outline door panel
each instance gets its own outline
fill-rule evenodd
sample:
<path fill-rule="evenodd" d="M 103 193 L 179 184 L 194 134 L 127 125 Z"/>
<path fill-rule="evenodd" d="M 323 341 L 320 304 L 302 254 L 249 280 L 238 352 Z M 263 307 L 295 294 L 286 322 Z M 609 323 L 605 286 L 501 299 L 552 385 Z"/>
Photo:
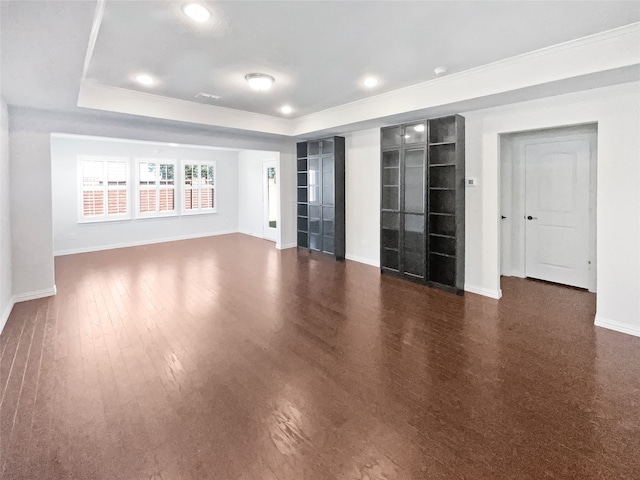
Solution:
<path fill-rule="evenodd" d="M 404 214 L 404 273 L 420 277 L 424 277 L 425 273 L 425 254 L 426 246 L 424 230 L 424 215 Z"/>
<path fill-rule="evenodd" d="M 406 149 L 404 153 L 404 211 L 416 213 L 423 213 L 425 208 L 424 191 L 424 163 L 425 149 Z"/>
<path fill-rule="evenodd" d="M 382 253 L 381 266 L 395 270 L 399 270 L 399 259 L 400 213 L 382 212 L 381 225 L 382 223 Z"/>
<path fill-rule="evenodd" d="M 590 204 L 589 200 L 590 146 L 588 138 L 569 140 L 550 140 L 544 143 L 530 144 L 525 147 L 525 252 L 526 276 L 584 288 L 589 287 L 589 238 Z"/>

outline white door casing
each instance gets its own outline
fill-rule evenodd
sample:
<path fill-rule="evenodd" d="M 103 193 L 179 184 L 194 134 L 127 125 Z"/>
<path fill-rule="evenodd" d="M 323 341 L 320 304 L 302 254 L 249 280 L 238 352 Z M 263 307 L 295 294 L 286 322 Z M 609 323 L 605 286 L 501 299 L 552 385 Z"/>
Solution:
<path fill-rule="evenodd" d="M 279 211 L 279 189 L 277 185 L 280 180 L 277 163 L 274 159 L 273 161 L 264 161 L 262 169 L 263 201 L 263 238 L 272 241 L 278 241 L 278 230 L 280 226 Z"/>
<path fill-rule="evenodd" d="M 524 149 L 525 178 L 525 276 L 583 288 L 589 288 L 591 263 L 590 252 L 590 144 L 588 136 L 571 139 L 555 139 L 527 144 Z"/>

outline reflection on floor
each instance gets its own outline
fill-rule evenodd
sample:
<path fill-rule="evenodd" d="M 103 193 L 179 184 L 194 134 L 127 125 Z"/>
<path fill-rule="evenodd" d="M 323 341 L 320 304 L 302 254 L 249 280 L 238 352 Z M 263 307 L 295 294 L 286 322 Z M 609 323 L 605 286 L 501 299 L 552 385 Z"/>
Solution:
<path fill-rule="evenodd" d="M 463 298 L 380 275 L 378 269 L 349 261 L 341 263 L 294 249 L 278 251 L 268 242 L 239 234 L 57 258 L 57 297 L 17 304 L 0 338 L 0 457 L 3 479 L 370 479 L 640 479 L 640 339 L 593 327 L 595 295 L 580 291 L 528 280 L 505 278 L 500 302 L 468 293 Z"/>

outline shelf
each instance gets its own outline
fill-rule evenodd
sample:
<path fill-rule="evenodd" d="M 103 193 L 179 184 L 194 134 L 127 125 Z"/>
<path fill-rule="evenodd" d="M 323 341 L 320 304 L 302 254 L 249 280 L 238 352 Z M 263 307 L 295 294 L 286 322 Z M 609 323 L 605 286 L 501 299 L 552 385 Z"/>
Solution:
<path fill-rule="evenodd" d="M 430 251 L 429 254 L 432 255 L 436 255 L 449 258 L 454 258 L 455 260 L 456 256 L 455 255 L 451 255 L 437 252 L 433 251 Z"/>
<path fill-rule="evenodd" d="M 308 153 L 308 146 L 307 142 L 298 142 L 297 145 L 296 151 L 297 157 L 298 159 L 305 158 L 307 157 Z"/>
<path fill-rule="evenodd" d="M 437 237 L 442 238 L 455 239 L 455 236 L 451 235 L 439 234 L 434 233 L 430 233 L 429 236 Z"/>
<path fill-rule="evenodd" d="M 380 203 L 381 214 L 380 221 L 380 263 L 382 272 L 419 283 L 436 286 L 448 291 L 461 292 L 464 284 L 464 204 L 465 192 L 463 182 L 465 172 L 464 155 L 464 119 L 456 114 L 419 122 L 426 127 L 416 129 L 417 122 L 381 128 Z"/>
<path fill-rule="evenodd" d="M 457 133 L 455 117 L 451 116 L 428 120 L 429 135 L 429 139 L 434 140 L 433 144 L 455 143 Z"/>

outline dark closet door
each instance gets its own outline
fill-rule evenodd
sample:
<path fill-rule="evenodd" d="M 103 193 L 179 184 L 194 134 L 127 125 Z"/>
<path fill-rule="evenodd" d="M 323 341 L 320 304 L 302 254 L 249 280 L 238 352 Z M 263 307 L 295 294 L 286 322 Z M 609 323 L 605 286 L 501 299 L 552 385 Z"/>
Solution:
<path fill-rule="evenodd" d="M 313 250 L 322 251 L 322 200 L 321 155 L 310 155 L 308 159 L 308 188 L 309 218 L 309 248 Z M 310 152 L 312 143 L 310 143 Z"/>
<path fill-rule="evenodd" d="M 322 177 L 321 181 L 322 189 L 322 246 L 321 250 L 332 255 L 335 251 L 335 189 L 334 174 L 335 164 L 332 152 L 330 155 L 323 155 L 321 158 L 321 165 Z"/>
<path fill-rule="evenodd" d="M 333 255 L 338 260 L 344 260 L 345 256 L 345 142 L 344 137 L 336 137 L 297 143 L 298 172 L 298 246 Z"/>
<path fill-rule="evenodd" d="M 403 199 L 403 213 L 402 224 L 403 228 L 402 271 L 405 275 L 411 276 L 421 280 L 425 280 L 426 254 L 425 201 L 425 179 L 426 147 L 406 147 L 403 152 Z"/>

